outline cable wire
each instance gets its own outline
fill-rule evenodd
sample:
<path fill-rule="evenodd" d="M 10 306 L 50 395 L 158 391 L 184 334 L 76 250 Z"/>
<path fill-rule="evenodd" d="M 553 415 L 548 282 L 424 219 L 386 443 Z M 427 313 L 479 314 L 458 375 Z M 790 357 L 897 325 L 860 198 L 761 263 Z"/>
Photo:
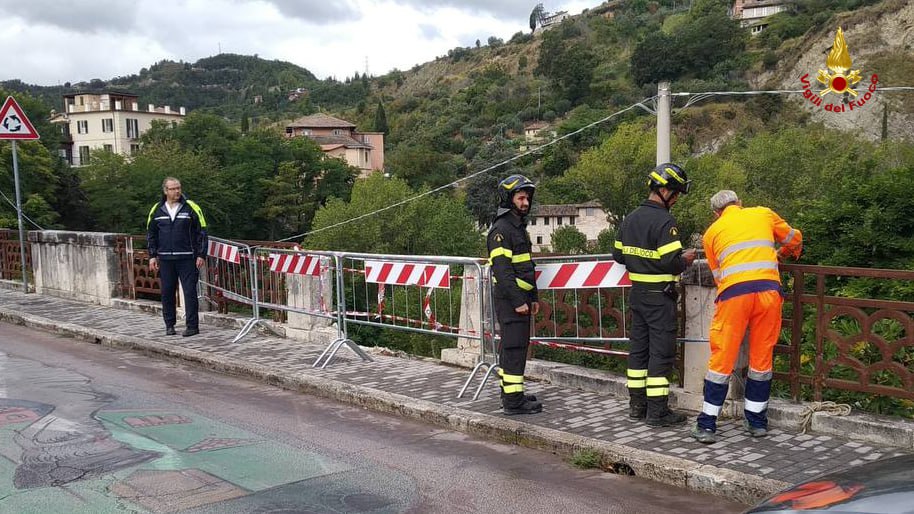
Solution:
<path fill-rule="evenodd" d="M 647 98 L 609 115 L 553 140 L 478 171 L 464 177 L 422 193 L 413 196 L 377 210 L 367 213 L 324 227 L 278 240 L 277 243 L 305 237 L 309 235 L 339 227 L 380 213 L 452 187 L 475 177 L 532 154 L 537 153 L 548 147 L 578 134 L 597 125 L 604 123 L 628 111 L 642 107 L 645 102 L 652 102 L 657 96 Z"/>
<path fill-rule="evenodd" d="M 32 224 L 39 230 L 46 230 L 39 225 L 25 214 L 26 213 L 22 212 L 22 217 Z M 18 210 L 16 204 L 13 202 L 0 190 L 0 196 L 8 203 L 12 206 L 14 210 Z"/>

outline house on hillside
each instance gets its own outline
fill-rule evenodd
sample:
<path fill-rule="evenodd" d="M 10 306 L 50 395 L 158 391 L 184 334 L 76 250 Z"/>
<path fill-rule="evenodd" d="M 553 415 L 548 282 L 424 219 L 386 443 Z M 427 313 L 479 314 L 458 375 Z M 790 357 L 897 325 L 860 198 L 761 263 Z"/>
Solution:
<path fill-rule="evenodd" d="M 537 33 L 555 26 L 571 16 L 565 11 L 560 11 L 555 13 L 543 13 L 534 32 Z"/>
<path fill-rule="evenodd" d="M 611 215 L 602 208 L 598 202 L 593 201 L 581 204 L 553 205 L 544 205 L 534 204 L 533 208 L 528 217 L 528 228 L 534 252 L 551 252 L 552 234 L 556 229 L 566 225 L 574 226 L 587 237 L 588 243 L 595 243 L 600 232 L 613 226 L 609 220 Z"/>
<path fill-rule="evenodd" d="M 299 118 L 288 124 L 285 129 L 286 137 L 308 137 L 316 142 L 325 154 L 342 159 L 352 166 L 359 168 L 362 176 L 384 169 L 384 134 L 379 132 L 357 132 L 354 124 L 323 113 L 318 113 Z"/>
<path fill-rule="evenodd" d="M 767 18 L 775 14 L 793 9 L 794 5 L 794 0 L 734 0 L 729 10 L 730 18 L 740 21 L 740 26 L 749 29 L 752 35 L 756 35 L 764 30 L 768 25 Z"/>
<path fill-rule="evenodd" d="M 551 125 L 545 122 L 537 121 L 524 126 L 524 138 L 526 143 L 536 144 L 540 144 L 550 139 L 554 139 L 556 136 L 556 132 L 549 130 Z"/>
<path fill-rule="evenodd" d="M 83 166 L 89 162 L 91 151 L 106 150 L 129 157 L 137 153 L 140 147 L 139 137 L 150 128 L 152 121 L 159 120 L 175 124 L 183 122 L 187 111 L 181 106 L 176 112 L 168 106 L 157 107 L 151 104 L 141 111 L 137 95 L 120 92 L 82 92 L 63 95 L 63 112 L 52 111 L 50 122 L 60 127 L 62 139 L 59 155 L 73 166 Z"/>

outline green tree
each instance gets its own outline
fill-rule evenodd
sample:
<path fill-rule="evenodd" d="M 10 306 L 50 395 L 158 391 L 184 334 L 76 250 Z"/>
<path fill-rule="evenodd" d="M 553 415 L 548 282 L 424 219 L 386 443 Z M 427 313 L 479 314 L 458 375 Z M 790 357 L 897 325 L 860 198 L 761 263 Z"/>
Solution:
<path fill-rule="evenodd" d="M 551 237 L 552 245 L 552 251 L 557 253 L 569 255 L 574 255 L 587 253 L 587 241 L 586 236 L 575 227 L 571 225 L 565 225 L 554 230 Z"/>
<path fill-rule="evenodd" d="M 54 210 L 50 203 L 56 199 L 58 179 L 56 160 L 44 145 L 36 141 L 17 142 L 17 152 L 21 197 L 23 201 L 23 213 L 36 220 L 37 212 L 31 212 L 25 204 L 31 199 L 33 208 L 39 206 Z M 12 204 L 0 199 L 0 215 L 5 220 L 4 225 L 9 228 L 17 226 L 18 224 L 15 206 L 15 193 L 12 157 L 12 145 L 7 141 L 1 141 L 0 146 L 0 176 L 4 176 L 0 190 Z M 55 220 L 60 216 L 55 210 Z"/>
<path fill-rule="evenodd" d="M 315 215 L 312 233 L 303 241 L 306 247 L 325 250 L 341 250 L 393 254 L 428 255 L 481 256 L 483 251 L 483 237 L 475 228 L 472 218 L 461 197 L 428 195 L 411 201 L 405 201 L 417 194 L 404 180 L 374 174 L 366 179 L 357 181 L 353 188 L 350 202 L 332 198 Z M 363 215 L 369 216 L 333 228 L 329 227 L 354 219 Z M 399 206 L 382 210 L 400 202 L 406 202 Z"/>
<path fill-rule="evenodd" d="M 268 237 L 272 239 L 279 239 L 306 232 L 316 211 L 331 198 L 347 199 L 358 170 L 335 158 L 325 158 L 319 147 L 306 138 L 301 138 L 293 160 L 280 162 L 278 173 L 275 177 L 261 180 L 263 188 L 268 194 L 262 208 L 258 210 L 257 214 L 269 228 Z"/>
<path fill-rule="evenodd" d="M 379 99 L 377 106 L 375 114 L 373 127 L 373 131 L 382 133 L 387 134 L 390 130 L 387 119 L 386 113 L 383 104 Z"/>
<path fill-rule="evenodd" d="M 541 24 L 544 14 L 544 8 L 542 3 L 535 6 L 530 15 L 529 20 L 529 26 L 532 32 L 534 32 L 538 24 Z"/>
<path fill-rule="evenodd" d="M 619 126 L 616 131 L 599 146 L 583 153 L 577 163 L 565 174 L 568 178 L 582 184 L 588 196 L 597 199 L 603 207 L 616 216 L 623 216 L 635 208 L 647 195 L 646 178 L 648 171 L 654 167 L 656 155 L 656 143 L 653 131 L 640 122 L 631 122 Z"/>
<path fill-rule="evenodd" d="M 596 244 L 593 249 L 594 253 L 607 255 L 611 253 L 614 247 L 616 232 L 614 226 L 606 229 L 601 230 L 598 235 Z"/>

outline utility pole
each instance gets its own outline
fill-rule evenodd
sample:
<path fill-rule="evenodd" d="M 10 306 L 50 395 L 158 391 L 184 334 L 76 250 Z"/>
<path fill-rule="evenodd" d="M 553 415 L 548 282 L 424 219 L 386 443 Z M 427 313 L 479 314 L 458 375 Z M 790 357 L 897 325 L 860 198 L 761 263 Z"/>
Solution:
<path fill-rule="evenodd" d="M 657 114 L 657 134 L 656 157 L 656 164 L 662 164 L 670 161 L 671 116 L 671 106 L 670 81 L 660 81 L 658 84 L 658 94 L 656 116 Z"/>

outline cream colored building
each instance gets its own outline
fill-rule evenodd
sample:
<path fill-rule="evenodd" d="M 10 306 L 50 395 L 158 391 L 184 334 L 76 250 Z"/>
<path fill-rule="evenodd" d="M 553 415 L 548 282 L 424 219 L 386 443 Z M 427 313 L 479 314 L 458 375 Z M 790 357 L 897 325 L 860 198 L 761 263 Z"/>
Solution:
<path fill-rule="evenodd" d="M 186 114 L 184 106 L 175 111 L 169 106 L 157 107 L 149 103 L 142 111 L 138 101 L 139 96 L 126 93 L 109 92 L 105 93 L 78 93 L 63 95 L 64 111 L 60 113 L 52 112 L 50 121 L 60 127 L 63 138 L 60 153 L 72 166 L 81 166 L 87 164 L 92 151 L 105 150 L 131 157 L 139 151 L 140 143 L 138 138 L 150 128 L 152 120 L 161 120 L 177 124 L 183 121 Z"/>
<path fill-rule="evenodd" d="M 595 243 L 600 232 L 612 226 L 609 220 L 610 216 L 595 200 L 582 204 L 552 205 L 542 205 L 534 204 L 533 210 L 528 217 L 528 228 L 534 252 L 551 252 L 552 235 L 555 230 L 566 225 L 573 226 L 585 235 L 589 243 Z"/>
<path fill-rule="evenodd" d="M 374 171 L 384 170 L 384 134 L 379 132 L 358 132 L 355 125 L 347 121 L 336 118 L 323 113 L 317 113 L 297 119 L 286 126 L 286 137 L 306 136 L 315 141 L 326 155 L 342 159 L 350 165 L 359 168 L 361 172 L 361 176 L 365 176 Z"/>

